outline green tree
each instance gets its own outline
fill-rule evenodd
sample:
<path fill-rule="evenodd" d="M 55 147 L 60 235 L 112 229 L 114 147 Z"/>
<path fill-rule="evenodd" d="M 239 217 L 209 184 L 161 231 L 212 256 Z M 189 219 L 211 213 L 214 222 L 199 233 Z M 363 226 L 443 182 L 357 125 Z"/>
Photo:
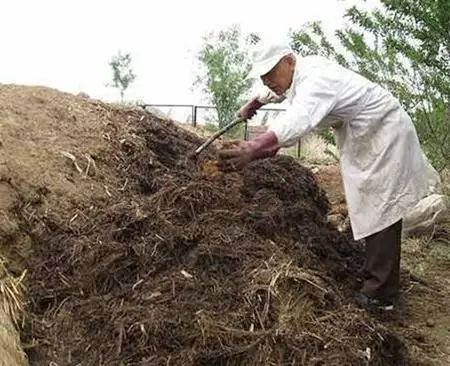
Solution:
<path fill-rule="evenodd" d="M 109 64 L 112 70 L 112 84 L 109 85 L 120 90 L 121 102 L 123 102 L 125 92 L 131 84 L 135 81 L 136 77 L 131 67 L 132 58 L 130 53 L 122 53 L 120 50 L 117 55 L 113 56 Z"/>
<path fill-rule="evenodd" d="M 336 31 L 337 40 L 331 41 L 325 36 L 319 23 L 311 23 L 296 31 L 290 33 L 293 48 L 303 55 L 318 54 L 331 58 L 389 89 L 397 97 L 413 119 L 425 151 L 435 167 L 440 170 L 446 167 L 450 160 L 450 109 L 449 105 L 450 85 L 450 59 L 449 55 L 450 35 L 450 2 L 446 0 L 381 0 L 384 7 L 370 11 L 365 11 L 355 6 L 348 9 L 346 14 L 349 24 L 346 28 Z"/>
<path fill-rule="evenodd" d="M 213 104 L 217 109 L 217 116 L 219 128 L 230 122 L 234 117 L 251 85 L 249 81 L 245 78 L 251 67 L 248 54 L 248 46 L 259 41 L 258 35 L 254 34 L 244 36 L 238 26 L 233 26 L 224 30 L 208 33 L 204 38 L 203 44 L 197 56 L 199 63 L 199 70 L 197 79 L 194 83 L 194 87 L 200 87 L 209 102 Z"/>

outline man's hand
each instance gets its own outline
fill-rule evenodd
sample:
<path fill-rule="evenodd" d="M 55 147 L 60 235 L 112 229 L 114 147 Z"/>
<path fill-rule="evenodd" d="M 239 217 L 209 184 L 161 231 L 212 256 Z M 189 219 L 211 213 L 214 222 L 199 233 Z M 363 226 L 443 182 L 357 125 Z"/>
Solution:
<path fill-rule="evenodd" d="M 249 101 L 243 106 L 241 108 L 239 112 L 239 116 L 245 120 L 252 118 L 256 113 L 257 110 L 261 108 L 261 107 L 265 104 L 261 102 L 256 98 L 254 98 Z"/>
<path fill-rule="evenodd" d="M 250 161 L 254 160 L 253 151 L 247 142 L 241 142 L 236 148 L 228 149 L 223 150 L 219 151 L 219 168 L 223 171 L 241 170 L 245 168 Z"/>
<path fill-rule="evenodd" d="M 278 151 L 280 147 L 278 144 L 278 140 L 274 132 L 268 131 L 257 137 L 256 138 L 246 142 L 240 142 L 238 146 L 230 149 L 224 149 L 219 151 L 219 168 L 223 171 L 241 170 L 247 166 L 252 160 L 274 156 Z"/>

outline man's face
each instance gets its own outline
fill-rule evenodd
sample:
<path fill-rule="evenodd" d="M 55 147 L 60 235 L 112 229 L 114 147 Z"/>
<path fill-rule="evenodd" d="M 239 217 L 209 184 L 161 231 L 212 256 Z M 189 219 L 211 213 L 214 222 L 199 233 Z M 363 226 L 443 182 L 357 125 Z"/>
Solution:
<path fill-rule="evenodd" d="M 292 82 L 295 65 L 295 58 L 292 56 L 285 56 L 280 60 L 270 72 L 262 76 L 261 77 L 263 83 L 278 95 L 282 95 L 290 87 Z"/>

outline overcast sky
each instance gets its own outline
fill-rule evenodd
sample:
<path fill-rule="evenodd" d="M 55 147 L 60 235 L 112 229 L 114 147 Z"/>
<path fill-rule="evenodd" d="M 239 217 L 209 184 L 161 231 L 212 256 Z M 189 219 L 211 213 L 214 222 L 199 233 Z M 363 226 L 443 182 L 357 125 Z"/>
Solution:
<path fill-rule="evenodd" d="M 0 25 L 1 43 L 0 66 L 0 83 L 10 83 L 48 86 L 75 93 L 82 91 L 93 97 L 108 100 L 119 99 L 117 91 L 105 86 L 111 79 L 108 61 L 119 49 L 131 52 L 133 59 L 133 67 L 138 79 L 125 97 L 129 99 L 137 99 L 152 103 L 200 103 L 199 95 L 190 91 L 196 68 L 195 55 L 201 44 L 203 35 L 208 31 L 220 29 L 238 23 L 244 32 L 258 32 L 265 38 L 283 38 L 290 28 L 298 29 L 306 21 L 321 20 L 328 31 L 343 25 L 342 16 L 346 7 L 356 1 L 328 0 L 300 1 L 236 0 L 211 1 L 189 0 L 140 1 L 136 0 L 120 1 L 116 0 L 3 0 L 0 6 Z"/>

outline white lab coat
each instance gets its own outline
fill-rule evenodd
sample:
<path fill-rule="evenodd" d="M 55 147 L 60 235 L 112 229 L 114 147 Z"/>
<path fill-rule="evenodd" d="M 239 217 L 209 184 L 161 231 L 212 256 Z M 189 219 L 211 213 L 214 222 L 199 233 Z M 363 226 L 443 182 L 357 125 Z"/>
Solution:
<path fill-rule="evenodd" d="M 407 213 L 429 190 L 424 158 L 413 123 L 396 98 L 389 92 L 359 75 L 319 56 L 298 57 L 292 85 L 284 96 L 289 104 L 288 110 L 270 123 L 269 129 L 275 133 L 281 146 L 288 146 L 293 144 L 302 136 L 317 127 L 334 127 L 340 158 L 341 169 L 349 214 L 355 241 L 380 231 L 403 218 Z M 267 92 L 259 95 L 262 102 L 279 102 L 284 99 Z"/>

